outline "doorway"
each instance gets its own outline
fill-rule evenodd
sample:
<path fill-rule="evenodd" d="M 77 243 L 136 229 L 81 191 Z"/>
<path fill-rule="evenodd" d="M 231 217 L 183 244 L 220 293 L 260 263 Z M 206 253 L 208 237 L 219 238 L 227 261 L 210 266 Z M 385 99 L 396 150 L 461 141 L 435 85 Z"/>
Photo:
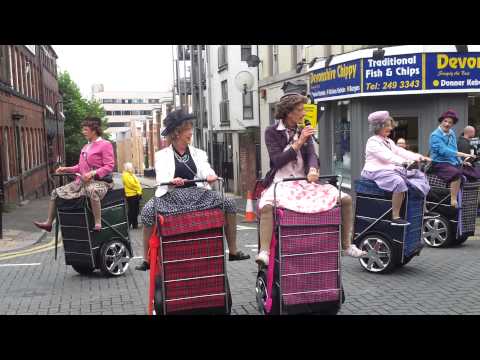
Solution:
<path fill-rule="evenodd" d="M 412 152 L 418 153 L 419 148 L 418 139 L 418 117 L 409 117 L 395 116 L 394 118 L 397 124 L 396 128 L 392 132 L 390 136 L 393 140 L 396 143 L 399 138 L 404 138 L 407 146 L 407 150 L 414 151 Z"/>

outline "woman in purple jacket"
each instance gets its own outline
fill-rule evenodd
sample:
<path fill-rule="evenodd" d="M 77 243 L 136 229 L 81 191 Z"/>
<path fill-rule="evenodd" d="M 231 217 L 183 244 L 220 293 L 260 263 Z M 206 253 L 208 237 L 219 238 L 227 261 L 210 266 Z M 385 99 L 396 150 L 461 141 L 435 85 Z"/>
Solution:
<path fill-rule="evenodd" d="M 101 231 L 101 201 L 109 189 L 113 187 L 113 183 L 110 178 L 106 181 L 105 176 L 110 175 L 114 167 L 114 154 L 112 144 L 108 141 L 101 138 L 102 131 L 101 126 L 101 119 L 93 117 L 87 117 L 82 123 L 82 133 L 89 142 L 82 148 L 78 164 L 71 167 L 59 167 L 56 171 L 57 174 L 66 173 L 76 173 L 78 175 L 74 181 L 64 186 L 52 190 L 47 220 L 43 223 L 39 222 L 33 222 L 36 226 L 47 231 L 51 231 L 52 227 L 52 223 L 55 217 L 55 200 L 57 196 L 64 199 L 73 199 L 87 195 L 91 202 L 95 225 L 94 226 L 94 231 Z"/>
<path fill-rule="evenodd" d="M 357 257 L 367 255 L 351 243 L 352 217 L 352 200 L 350 196 L 342 193 L 340 200 L 338 189 L 331 185 L 322 185 L 315 182 L 319 179 L 319 163 L 311 137 L 316 131 L 309 126 L 305 127 L 301 130 L 297 125 L 302 122 L 305 115 L 304 105 L 307 101 L 307 97 L 295 93 L 284 95 L 277 106 L 275 117 L 280 120 L 265 130 L 265 141 L 270 159 L 270 170 L 267 174 L 263 184 L 266 189 L 262 193 L 259 203 L 260 215 L 260 249 L 255 261 L 260 264 L 268 265 L 270 244 L 273 228 L 274 183 L 288 177 L 307 177 L 308 181 L 296 181 L 280 183 L 276 190 L 276 206 L 304 213 L 314 213 L 329 210 L 340 201 L 342 206 L 342 246 L 346 255 Z"/>

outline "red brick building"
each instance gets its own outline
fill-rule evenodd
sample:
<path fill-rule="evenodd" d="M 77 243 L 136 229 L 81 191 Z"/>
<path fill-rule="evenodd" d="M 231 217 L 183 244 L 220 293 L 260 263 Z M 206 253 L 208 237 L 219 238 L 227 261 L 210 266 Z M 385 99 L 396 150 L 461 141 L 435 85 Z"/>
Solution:
<path fill-rule="evenodd" d="M 47 174 L 53 170 L 64 158 L 63 124 L 64 120 L 61 98 L 58 87 L 56 62 L 57 56 L 52 47 L 48 45 L 0 45 L 0 119 L 1 173 L 3 189 L 4 202 L 20 202 L 29 198 L 35 198 L 48 193 L 52 187 L 47 180 Z"/>

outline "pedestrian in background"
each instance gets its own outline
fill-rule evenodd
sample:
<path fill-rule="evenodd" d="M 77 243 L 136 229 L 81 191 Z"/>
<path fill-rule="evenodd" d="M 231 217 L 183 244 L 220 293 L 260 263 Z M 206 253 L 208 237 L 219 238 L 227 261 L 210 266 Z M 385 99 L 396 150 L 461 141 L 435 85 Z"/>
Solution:
<path fill-rule="evenodd" d="M 406 149 L 408 150 L 408 146 L 405 139 L 403 138 L 399 138 L 396 143 L 397 146 L 401 148 Z"/>
<path fill-rule="evenodd" d="M 128 162 L 124 164 L 124 171 L 122 174 L 122 181 L 124 186 L 125 196 L 127 200 L 128 208 L 128 218 L 129 224 L 133 229 L 137 229 L 138 225 L 139 205 L 142 194 L 142 188 L 140 183 L 138 179 L 134 174 L 134 169 L 132 163 Z"/>
<path fill-rule="evenodd" d="M 466 126 L 464 129 L 463 133 L 461 135 L 457 140 L 457 145 L 458 151 L 469 154 L 473 155 L 477 155 L 476 150 L 471 144 L 471 139 L 475 137 L 475 128 L 472 126 Z"/>

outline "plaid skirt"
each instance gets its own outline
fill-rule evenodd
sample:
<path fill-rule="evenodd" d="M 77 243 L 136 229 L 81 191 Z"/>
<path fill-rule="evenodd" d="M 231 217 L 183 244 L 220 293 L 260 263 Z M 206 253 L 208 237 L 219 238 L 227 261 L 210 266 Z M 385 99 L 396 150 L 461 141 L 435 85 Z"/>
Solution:
<path fill-rule="evenodd" d="M 102 200 L 106 193 L 113 187 L 113 183 L 110 184 L 103 181 L 98 181 L 92 180 L 83 185 L 82 186 L 82 182 L 78 182 L 74 181 L 55 189 L 51 193 L 51 200 L 55 200 L 57 196 L 63 199 L 75 199 L 87 195 L 91 200 L 98 201 Z"/>
<path fill-rule="evenodd" d="M 432 163 L 431 172 L 443 180 L 448 183 L 459 178 L 462 174 L 466 177 L 468 181 L 473 182 L 480 180 L 480 168 L 473 166 L 472 167 L 466 166 L 454 166 L 448 163 L 441 162 L 435 162 L 437 163 Z"/>
<path fill-rule="evenodd" d="M 197 187 L 190 187 L 188 188 L 178 188 L 171 191 L 160 197 L 153 197 L 144 206 L 141 213 L 141 220 L 144 225 L 149 226 L 153 226 L 156 213 L 164 215 L 173 215 L 195 211 L 204 210 L 214 208 L 223 208 L 222 194 L 218 192 Z M 232 199 L 225 197 L 224 202 L 225 213 L 236 213 L 237 211 L 235 202 Z"/>

